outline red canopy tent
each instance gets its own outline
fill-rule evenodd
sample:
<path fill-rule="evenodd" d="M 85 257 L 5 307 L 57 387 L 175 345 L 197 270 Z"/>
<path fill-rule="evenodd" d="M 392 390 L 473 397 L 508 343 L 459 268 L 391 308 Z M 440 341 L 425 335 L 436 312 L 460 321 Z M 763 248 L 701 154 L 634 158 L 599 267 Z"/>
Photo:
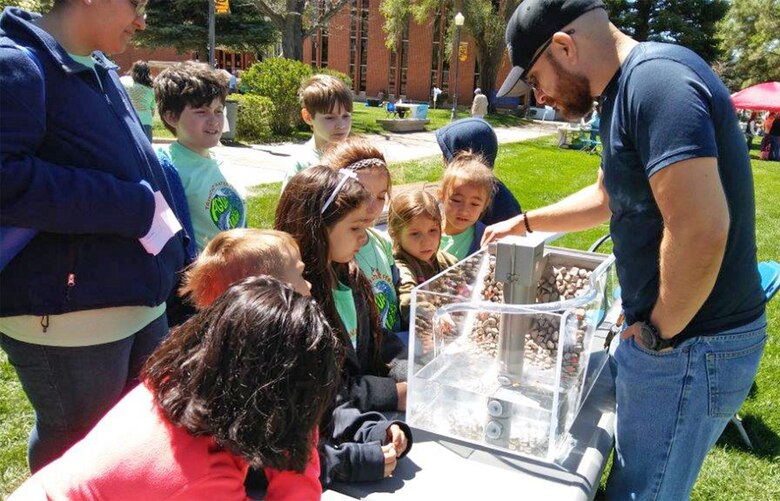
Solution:
<path fill-rule="evenodd" d="M 780 112 L 780 82 L 767 82 L 755 85 L 742 90 L 731 95 L 732 100 L 736 108 L 760 111 L 769 111 Z"/>

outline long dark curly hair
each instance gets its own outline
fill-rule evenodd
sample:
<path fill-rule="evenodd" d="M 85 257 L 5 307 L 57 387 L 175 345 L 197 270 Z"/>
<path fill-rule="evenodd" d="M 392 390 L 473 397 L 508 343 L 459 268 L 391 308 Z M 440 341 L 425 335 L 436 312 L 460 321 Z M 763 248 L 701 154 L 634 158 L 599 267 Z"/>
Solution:
<path fill-rule="evenodd" d="M 332 195 L 341 179 L 341 174 L 326 166 L 315 166 L 302 171 L 292 178 L 285 188 L 276 211 L 274 229 L 290 233 L 298 243 L 305 268 L 303 275 L 311 284 L 311 294 L 321 306 L 329 322 L 337 331 L 345 346 L 351 343 L 349 335 L 345 330 L 338 314 L 332 292 L 339 279 L 353 290 L 353 294 L 360 297 L 360 301 L 369 311 L 371 332 L 373 345 L 369 351 L 372 355 L 371 366 L 363 368 L 372 375 L 387 376 L 388 370 L 381 356 L 381 348 L 384 336 L 371 285 L 354 260 L 346 264 L 330 262 L 328 231 L 351 212 L 368 202 L 371 196 L 358 181 L 350 179 L 343 185 L 337 196 L 324 213 L 320 212 L 328 198 Z"/>
<path fill-rule="evenodd" d="M 340 342 L 314 301 L 295 292 L 290 286 L 270 277 L 263 276 L 244 279 L 231 287 L 211 305 L 174 330 L 148 360 L 141 374 L 165 416 L 175 425 L 183 427 L 194 436 L 212 436 L 218 444 L 256 467 L 269 467 L 303 472 L 310 458 L 315 428 L 334 399 L 340 380 L 340 369 L 343 358 Z"/>

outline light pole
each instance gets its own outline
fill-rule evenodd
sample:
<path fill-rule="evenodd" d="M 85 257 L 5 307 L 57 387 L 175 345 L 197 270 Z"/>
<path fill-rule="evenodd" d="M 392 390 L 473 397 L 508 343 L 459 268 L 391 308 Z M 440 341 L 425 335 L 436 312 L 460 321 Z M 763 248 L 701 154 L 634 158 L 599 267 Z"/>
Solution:
<path fill-rule="evenodd" d="M 458 96 L 458 74 L 460 54 L 459 55 L 460 39 L 460 35 L 461 29 L 465 21 L 465 17 L 459 11 L 454 18 L 456 27 L 454 48 L 453 53 L 454 57 L 453 57 L 455 65 L 454 90 L 452 104 L 451 117 L 451 121 L 456 120 L 456 112 Z"/>
<path fill-rule="evenodd" d="M 208 31 L 209 49 L 208 60 L 209 64 L 213 69 L 215 66 L 215 0 L 209 0 L 208 23 Z"/>

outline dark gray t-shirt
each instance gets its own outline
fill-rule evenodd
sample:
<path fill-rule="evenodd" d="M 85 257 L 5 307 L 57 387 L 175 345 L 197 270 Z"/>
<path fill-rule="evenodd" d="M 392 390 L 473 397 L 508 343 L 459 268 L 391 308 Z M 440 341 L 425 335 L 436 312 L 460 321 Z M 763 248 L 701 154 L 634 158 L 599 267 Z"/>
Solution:
<path fill-rule="evenodd" d="M 660 170 L 683 160 L 701 157 L 717 157 L 719 172 L 727 200 L 731 223 L 723 263 L 712 292 L 686 329 L 681 333 L 682 337 L 711 334 L 749 322 L 759 317 L 764 311 L 765 296 L 761 288 L 756 259 L 754 194 L 751 166 L 743 134 L 727 89 L 702 59 L 690 50 L 676 45 L 646 42 L 634 48 L 602 95 L 603 173 L 612 213 L 610 226 L 626 318 L 629 323 L 647 319 L 657 299 L 659 282 L 659 251 L 663 228 L 663 220 L 650 188 L 649 178 Z"/>

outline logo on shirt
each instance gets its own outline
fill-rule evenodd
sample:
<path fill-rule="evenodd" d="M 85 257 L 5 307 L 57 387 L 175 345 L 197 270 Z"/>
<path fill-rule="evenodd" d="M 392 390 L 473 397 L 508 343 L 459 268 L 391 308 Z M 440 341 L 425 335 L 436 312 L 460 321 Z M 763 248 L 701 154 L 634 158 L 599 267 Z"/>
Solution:
<path fill-rule="evenodd" d="M 215 226 L 221 230 L 227 230 L 245 226 L 246 216 L 245 211 L 245 207 L 239 195 L 230 185 L 218 185 L 215 189 L 214 189 L 207 202 L 210 217 Z"/>
<path fill-rule="evenodd" d="M 372 284 L 376 302 L 377 309 L 379 313 L 381 325 L 387 330 L 392 331 L 396 330 L 398 319 L 398 305 L 395 299 L 395 290 L 393 286 L 385 280 L 376 269 L 374 279 Z"/>

